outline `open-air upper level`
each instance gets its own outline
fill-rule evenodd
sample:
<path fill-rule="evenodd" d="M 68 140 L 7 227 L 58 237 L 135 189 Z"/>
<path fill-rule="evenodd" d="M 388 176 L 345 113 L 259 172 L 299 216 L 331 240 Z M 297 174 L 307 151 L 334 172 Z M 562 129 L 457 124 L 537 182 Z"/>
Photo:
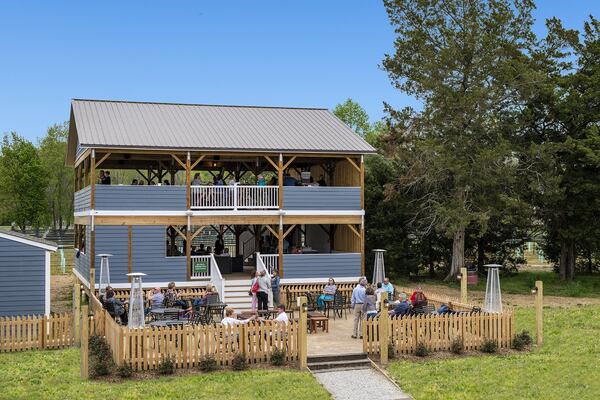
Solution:
<path fill-rule="evenodd" d="M 71 111 L 68 163 L 74 164 L 76 185 L 75 206 L 76 223 L 88 224 L 90 216 L 95 215 L 97 224 L 111 224 L 124 216 L 133 217 L 160 217 L 244 216 L 255 218 L 288 219 L 287 223 L 297 223 L 299 217 L 311 216 L 316 224 L 326 216 L 348 223 L 359 223 L 364 212 L 364 170 L 363 155 L 374 151 L 365 141 L 327 110 L 262 107 L 241 107 L 73 100 Z M 99 178 L 101 171 L 110 171 L 110 184 L 102 184 Z"/>

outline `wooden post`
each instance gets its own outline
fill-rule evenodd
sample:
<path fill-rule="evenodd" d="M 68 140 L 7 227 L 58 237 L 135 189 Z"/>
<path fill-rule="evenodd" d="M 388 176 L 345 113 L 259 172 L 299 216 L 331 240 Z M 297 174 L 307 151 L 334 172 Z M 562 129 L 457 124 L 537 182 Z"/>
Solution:
<path fill-rule="evenodd" d="M 75 346 L 79 346 L 81 342 L 80 331 L 80 318 L 81 296 L 81 292 L 79 280 L 75 276 L 75 282 L 73 285 L 73 322 L 74 342 Z"/>
<path fill-rule="evenodd" d="M 542 346 L 543 342 L 543 281 L 535 281 L 535 287 L 537 288 L 536 295 L 535 303 L 536 315 L 536 342 L 538 347 Z"/>
<path fill-rule="evenodd" d="M 186 169 L 186 198 L 187 196 L 186 205 L 186 209 L 190 211 L 191 203 L 191 157 L 190 152 L 187 152 L 186 163 L 185 165 Z"/>
<path fill-rule="evenodd" d="M 186 254 L 187 276 L 189 281 L 191 278 L 191 271 L 192 265 L 191 261 L 192 239 L 191 226 L 186 227 Z"/>
<path fill-rule="evenodd" d="M 95 229 L 90 231 L 90 243 L 85 245 L 88 247 L 90 264 L 90 273 L 89 280 L 91 293 L 94 293 L 95 289 Z"/>
<path fill-rule="evenodd" d="M 468 281 L 467 274 L 467 268 L 462 266 L 461 271 L 461 283 L 460 281 L 461 287 L 461 302 L 463 303 L 467 303 L 468 298 L 467 285 Z"/>
<path fill-rule="evenodd" d="M 85 380 L 89 378 L 89 325 L 88 308 L 88 304 L 81 305 L 81 313 L 79 317 L 81 320 L 81 338 L 80 361 L 80 370 L 81 378 Z"/>
<path fill-rule="evenodd" d="M 89 166 L 90 164 L 90 177 L 89 175 L 90 181 L 90 207 L 93 211 L 95 208 L 95 195 L 96 185 L 95 156 L 95 151 L 93 148 L 91 151 Z"/>
<path fill-rule="evenodd" d="M 365 247 L 365 237 L 364 220 L 364 216 L 361 224 L 360 239 L 361 262 L 361 276 L 365 276 L 365 266 L 366 262 Z"/>
<path fill-rule="evenodd" d="M 299 308 L 299 314 L 298 341 L 297 345 L 299 362 L 299 367 L 301 370 L 307 368 L 307 307 L 305 307 L 307 300 L 306 296 L 299 296 L 297 299 L 297 304 Z"/>
<path fill-rule="evenodd" d="M 282 224 L 279 225 L 278 236 L 278 273 L 280 277 L 280 279 L 283 278 L 284 269 L 283 262 L 283 245 L 284 235 L 283 228 Z"/>
<path fill-rule="evenodd" d="M 386 303 L 387 295 L 387 291 L 386 294 L 385 299 L 381 292 L 378 294 L 380 310 L 379 317 L 379 333 L 380 355 L 380 363 L 383 365 L 387 364 L 389 355 L 388 352 L 388 345 L 389 339 L 388 335 L 389 321 L 389 317 Z"/>
<path fill-rule="evenodd" d="M 132 273 L 132 226 L 128 224 L 128 273 Z M 129 282 L 131 282 L 131 276 L 128 277 Z"/>

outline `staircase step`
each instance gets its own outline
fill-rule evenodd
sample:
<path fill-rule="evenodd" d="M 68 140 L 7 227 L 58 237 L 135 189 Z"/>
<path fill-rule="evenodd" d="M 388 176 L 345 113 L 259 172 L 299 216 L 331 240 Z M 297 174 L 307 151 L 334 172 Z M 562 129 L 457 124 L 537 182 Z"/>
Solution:
<path fill-rule="evenodd" d="M 326 370 L 332 370 L 360 368 L 367 367 L 371 367 L 371 361 L 367 358 L 360 360 L 352 360 L 330 361 L 320 362 L 308 363 L 308 367 L 311 371 Z"/>
<path fill-rule="evenodd" d="M 350 353 L 346 354 L 330 354 L 310 356 L 307 357 L 307 362 L 310 363 L 326 362 L 333 361 L 346 361 L 363 360 L 368 359 L 366 353 Z"/>

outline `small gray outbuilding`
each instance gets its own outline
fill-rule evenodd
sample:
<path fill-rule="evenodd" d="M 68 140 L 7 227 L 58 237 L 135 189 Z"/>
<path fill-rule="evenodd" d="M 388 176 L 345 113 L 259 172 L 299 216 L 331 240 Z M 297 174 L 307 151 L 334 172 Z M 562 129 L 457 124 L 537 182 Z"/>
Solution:
<path fill-rule="evenodd" d="M 0 230 L 0 316 L 6 316 L 50 314 L 50 278 L 51 252 L 56 251 L 58 247 L 55 243 L 32 236 L 23 234 L 17 232 Z"/>

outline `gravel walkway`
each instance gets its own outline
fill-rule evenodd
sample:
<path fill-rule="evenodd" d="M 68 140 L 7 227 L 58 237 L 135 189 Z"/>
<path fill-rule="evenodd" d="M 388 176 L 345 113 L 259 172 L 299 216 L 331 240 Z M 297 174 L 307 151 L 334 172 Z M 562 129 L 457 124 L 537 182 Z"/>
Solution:
<path fill-rule="evenodd" d="M 405 394 L 393 384 L 383 375 L 371 368 L 361 368 L 359 369 L 324 371 L 314 371 L 313 374 L 318 381 L 331 393 L 334 399 L 339 400 L 362 400 L 366 399 L 389 400 L 409 400 L 412 398 Z"/>

